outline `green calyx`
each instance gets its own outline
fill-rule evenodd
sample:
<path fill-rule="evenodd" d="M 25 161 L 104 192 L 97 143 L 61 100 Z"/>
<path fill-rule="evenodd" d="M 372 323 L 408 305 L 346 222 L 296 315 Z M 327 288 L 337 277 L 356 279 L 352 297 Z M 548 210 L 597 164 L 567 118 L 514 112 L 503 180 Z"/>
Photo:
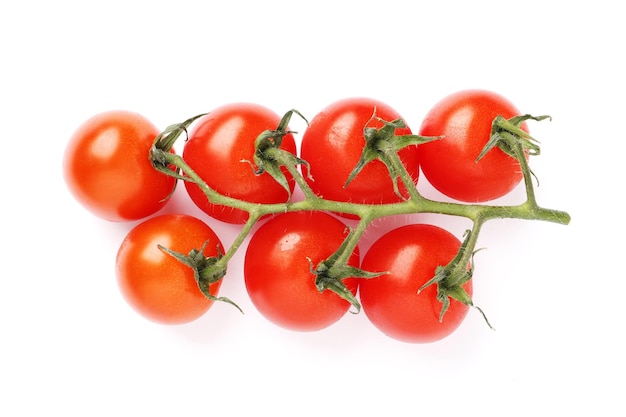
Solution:
<path fill-rule="evenodd" d="M 161 245 L 158 246 L 163 252 L 173 257 L 180 262 L 189 267 L 193 270 L 195 280 L 201 292 L 210 300 L 225 302 L 234 306 L 241 312 L 244 313 L 239 306 L 226 297 L 216 297 L 211 294 L 210 289 L 210 285 L 219 281 L 226 275 L 226 266 L 219 262 L 223 255 L 220 247 L 218 244 L 218 255 L 214 257 L 205 257 L 204 251 L 209 242 L 207 240 L 200 250 L 193 249 L 186 255 L 172 250 Z"/>
<path fill-rule="evenodd" d="M 197 115 L 190 118 L 181 123 L 176 123 L 169 126 L 155 138 L 154 147 L 161 149 L 165 151 L 169 151 L 172 149 L 174 144 L 179 138 L 182 134 L 185 134 L 185 137 L 188 137 L 188 132 L 187 130 L 193 122 L 209 113 L 203 113 L 198 115 Z"/>
<path fill-rule="evenodd" d="M 289 110 L 282 118 L 278 126 L 275 130 L 267 130 L 262 132 L 255 140 L 255 152 L 253 157 L 255 174 L 260 175 L 266 172 L 291 195 L 291 190 L 286 175 L 281 167 L 294 167 L 298 165 L 308 165 L 305 161 L 286 151 L 280 148 L 284 136 L 298 132 L 286 130 L 293 114 L 297 114 L 308 123 L 304 116 L 296 110 Z"/>
<path fill-rule="evenodd" d="M 393 183 L 394 191 L 398 197 L 404 199 L 404 197 L 400 192 L 398 184 L 398 180 L 402 175 L 402 168 L 398 166 L 397 155 L 398 151 L 410 145 L 418 145 L 442 138 L 440 137 L 428 137 L 410 134 L 400 135 L 396 135 L 396 130 L 406 128 L 405 122 L 401 119 L 397 119 L 390 122 L 377 117 L 375 113 L 365 127 L 363 132 L 365 143 L 360 159 L 344 184 L 345 189 L 350 183 L 362 170 L 366 165 L 375 160 L 379 160 L 384 163 L 387 168 Z M 380 129 L 367 126 L 374 120 L 384 123 Z"/>
<path fill-rule="evenodd" d="M 354 249 L 360 235 L 359 232 L 351 229 L 348 236 L 334 253 L 314 268 L 312 261 L 309 259 L 311 273 L 315 276 L 315 284 L 318 291 L 322 292 L 326 290 L 332 291 L 350 303 L 355 309 L 356 313 L 360 312 L 361 305 L 355 296 L 346 286 L 343 280 L 349 278 L 361 278 L 368 279 L 377 277 L 386 274 L 385 272 L 368 272 L 348 264 L 348 260 Z"/>
<path fill-rule="evenodd" d="M 319 292 L 329 290 L 335 293 L 350 303 L 355 309 L 355 314 L 361 311 L 361 305 L 353 293 L 348 289 L 343 280 L 347 278 L 374 278 L 386 273 L 374 273 L 368 272 L 356 267 L 347 264 L 339 263 L 334 264 L 331 258 L 319 263 L 315 269 L 310 258 L 309 260 L 311 273 L 315 276 L 315 285 Z"/>
<path fill-rule="evenodd" d="M 530 155 L 536 156 L 540 154 L 540 149 L 539 142 L 520 127 L 524 121 L 530 120 L 541 121 L 547 119 L 551 120 L 551 117 L 546 115 L 540 116 L 533 116 L 529 114 L 525 114 L 507 119 L 499 115 L 492 121 L 492 128 L 489 140 L 476 159 L 476 162 L 483 158 L 485 154 L 495 147 L 497 147 L 510 156 L 518 160 L 520 156 L 516 153 L 519 146 Z"/>
<path fill-rule="evenodd" d="M 482 315 L 489 327 L 493 329 L 482 309 L 474 305 L 472 298 L 463 287 L 473 276 L 474 268 L 474 254 L 480 250 L 473 250 L 476 240 L 471 230 L 466 230 L 465 239 L 456 255 L 447 265 L 437 267 L 435 271 L 435 276 L 418 289 L 418 294 L 429 286 L 435 284 L 437 285 L 437 299 L 442 305 L 440 313 L 440 321 L 443 321 L 444 316 L 450 306 L 451 299 L 454 299 L 470 307 L 476 308 Z"/>
<path fill-rule="evenodd" d="M 153 167 L 158 171 L 177 179 L 186 180 L 187 178 L 180 174 L 177 169 L 171 169 L 170 153 L 175 143 L 183 134 L 188 138 L 188 129 L 190 125 L 198 119 L 208 114 L 204 113 L 191 117 L 183 122 L 170 125 L 156 137 L 150 150 L 149 159 Z"/>

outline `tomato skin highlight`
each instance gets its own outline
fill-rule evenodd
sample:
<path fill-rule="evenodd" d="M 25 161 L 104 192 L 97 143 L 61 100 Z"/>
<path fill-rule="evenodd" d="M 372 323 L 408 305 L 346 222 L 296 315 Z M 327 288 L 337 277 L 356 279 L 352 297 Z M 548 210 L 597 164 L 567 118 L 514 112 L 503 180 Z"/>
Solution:
<path fill-rule="evenodd" d="M 312 180 L 307 177 L 307 182 L 313 191 L 324 198 L 335 201 L 376 204 L 397 202 L 401 200 L 394 192 L 393 184 L 387 168 L 381 161 L 376 160 L 365 166 L 361 172 L 344 189 L 344 184 L 360 159 L 365 143 L 363 132 L 364 126 L 380 128 L 383 124 L 377 120 L 368 123 L 374 114 L 388 122 L 401 118 L 398 112 L 385 103 L 373 99 L 356 97 L 340 100 L 327 106 L 312 119 L 302 138 L 301 157 L 309 163 Z M 418 156 L 418 148 L 412 145 L 399 151 L 399 157 L 416 183 L 419 175 Z M 410 127 L 396 130 L 397 135 L 411 134 Z M 400 183 L 400 191 L 404 196 L 408 196 L 406 189 Z"/>
<path fill-rule="evenodd" d="M 413 224 L 397 228 L 380 237 L 370 248 L 364 257 L 361 266 L 363 270 L 373 272 L 390 272 L 375 278 L 362 279 L 359 285 L 359 292 L 363 310 L 368 318 L 377 328 L 390 337 L 404 342 L 415 343 L 427 343 L 439 340 L 447 336 L 457 329 L 467 314 L 469 307 L 453 299 L 441 322 L 440 315 L 442 304 L 436 299 L 437 291 L 436 285 L 429 285 L 418 294 L 418 289 L 433 277 L 437 266 L 445 266 L 456 254 L 461 244 L 457 238 L 447 231 L 436 226 L 424 224 Z M 471 279 L 463 287 L 471 297 L 472 291 Z"/>
<path fill-rule="evenodd" d="M 200 119 L 190 134 L 183 151 L 183 157 L 190 167 L 212 188 L 221 194 L 238 199 L 256 203 L 278 203 L 287 201 L 289 196 L 288 192 L 268 174 L 255 175 L 254 170 L 247 161 L 252 162 L 255 150 L 254 146 L 256 138 L 265 130 L 274 130 L 278 127 L 281 117 L 270 109 L 251 103 L 233 103 L 219 107 Z M 247 211 L 210 203 L 205 195 L 195 183 L 185 182 L 186 189 L 193 202 L 202 210 L 212 217 L 224 222 L 238 224 L 245 223 L 249 217 Z M 282 139 L 281 148 L 296 154 L 296 145 L 292 134 L 287 134 Z M 296 187 L 293 177 L 284 169 L 291 191 Z"/>
<path fill-rule="evenodd" d="M 74 133 L 66 146 L 63 161 L 63 176 L 69 190 L 76 200 L 90 212 L 103 219 L 116 222 L 139 220 L 156 213 L 169 201 L 168 197 L 173 191 L 176 185 L 176 180 L 155 170 L 149 162 L 149 151 L 159 131 L 149 120 L 139 114 L 126 111 L 116 110 L 101 113 L 85 121 Z"/>
<path fill-rule="evenodd" d="M 503 96 L 484 90 L 465 90 L 451 94 L 435 104 L 425 117 L 420 128 L 420 135 L 431 136 L 444 136 L 443 139 L 420 145 L 420 164 L 423 174 L 434 187 L 445 195 L 459 201 L 474 203 L 489 201 L 503 196 L 511 191 L 519 184 L 523 177 L 518 161 L 497 148 L 491 149 L 477 164 L 476 159 L 488 141 L 490 136 L 492 123 L 495 117 L 500 115 L 507 119 L 520 114 L 516 107 Z M 524 122 L 520 127 L 527 131 L 527 127 Z"/>
<path fill-rule="evenodd" d="M 291 212 L 279 215 L 269 220 L 259 228 L 253 236 L 246 252 L 244 266 L 245 285 L 252 302 L 260 313 L 267 319 L 278 326 L 295 331 L 316 331 L 332 325 L 345 315 L 350 307 L 350 303 L 328 289 L 320 293 L 315 285 L 315 277 L 311 272 L 310 259 L 314 268 L 337 250 L 347 235 L 346 227 L 341 221 L 327 213 L 317 212 Z M 343 282 L 354 295 L 357 291 L 359 281 L 355 278 L 347 278 Z M 356 247 L 349 260 L 350 265 L 359 266 L 359 251 Z"/>
<path fill-rule="evenodd" d="M 116 257 L 116 276 L 121 293 L 130 306 L 141 315 L 151 321 L 163 324 L 181 324 L 190 322 L 200 317 L 212 306 L 214 301 L 207 298 L 200 290 L 195 280 L 193 270 L 159 248 L 157 244 L 186 255 L 193 249 L 200 250 L 205 242 L 209 241 L 204 252 L 205 256 L 217 256 L 218 250 L 222 245 L 218 237 L 210 227 L 197 218 L 183 214 L 164 214 L 145 221 L 130 231 L 121 244 Z M 217 296 L 222 279 L 210 285 L 209 290 L 212 295 Z"/>

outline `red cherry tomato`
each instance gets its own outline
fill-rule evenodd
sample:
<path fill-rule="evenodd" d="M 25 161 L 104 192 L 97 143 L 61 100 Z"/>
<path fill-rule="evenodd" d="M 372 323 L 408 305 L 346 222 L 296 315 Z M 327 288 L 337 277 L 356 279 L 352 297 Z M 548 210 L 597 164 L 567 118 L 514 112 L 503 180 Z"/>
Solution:
<path fill-rule="evenodd" d="M 401 200 L 394 190 L 392 181 L 386 166 L 379 160 L 372 161 L 344 188 L 346 181 L 360 159 L 365 143 L 363 132 L 365 126 L 379 128 L 384 125 L 378 120 L 371 120 L 374 115 L 388 122 L 402 118 L 395 110 L 386 104 L 369 98 L 351 98 L 338 101 L 325 108 L 312 119 L 302 138 L 301 157 L 310 164 L 310 172 L 313 180 L 307 179 L 309 185 L 315 193 L 326 199 L 338 201 L 375 204 L 397 202 Z M 409 173 L 416 183 L 419 174 L 417 146 L 411 145 L 399 151 L 399 155 Z M 396 135 L 411 134 L 410 128 L 396 129 Z M 399 183 L 401 194 L 408 196 L 406 189 Z"/>
<path fill-rule="evenodd" d="M 519 111 L 505 98 L 492 92 L 481 90 L 468 90 L 455 93 L 438 102 L 427 114 L 420 129 L 420 135 L 431 136 L 444 136 L 443 139 L 420 145 L 420 164 L 424 175 L 435 188 L 447 196 L 463 202 L 483 202 L 504 196 L 519 184 L 523 176 L 518 161 L 497 148 L 492 149 L 477 162 L 476 160 L 489 139 L 493 120 L 498 114 L 507 119 L 519 115 Z M 527 130 L 527 126 L 523 123 L 520 128 Z"/>
<path fill-rule="evenodd" d="M 457 238 L 447 231 L 436 226 L 423 224 L 414 224 L 400 227 L 389 232 L 377 240 L 369 249 L 362 262 L 361 269 L 371 272 L 390 272 L 375 278 L 362 279 L 359 285 L 360 299 L 364 313 L 376 327 L 391 338 L 406 342 L 419 343 L 432 342 L 448 336 L 460 325 L 467 313 L 469 307 L 453 299 L 442 320 L 440 318 L 442 303 L 436 299 L 437 293 L 436 285 L 429 285 L 418 294 L 419 288 L 435 276 L 435 269 L 439 266 L 445 266 L 454 258 L 461 244 Z M 470 279 L 463 287 L 471 297 L 472 287 Z"/>
<path fill-rule="evenodd" d="M 289 212 L 270 219 L 258 229 L 251 239 L 245 256 L 244 271 L 246 288 L 253 303 L 260 313 L 270 321 L 284 328 L 300 331 L 315 331 L 329 326 L 339 320 L 350 309 L 350 303 L 328 289 L 320 293 L 315 285 L 315 277 L 311 271 L 311 262 L 313 267 L 333 254 L 339 247 L 347 235 L 347 228 L 340 220 L 324 212 Z M 352 293 L 356 294 L 358 282 L 356 278 L 347 278 L 343 282 Z M 358 266 L 359 260 L 358 247 L 349 259 L 349 265 Z"/>
<path fill-rule="evenodd" d="M 234 103 L 217 108 L 199 120 L 189 137 L 183 152 L 183 158 L 192 169 L 212 188 L 221 194 L 238 199 L 256 203 L 278 203 L 288 201 L 289 193 L 268 174 L 255 175 L 253 168 L 247 161 L 252 162 L 255 151 L 255 140 L 264 130 L 276 130 L 282 117 L 272 111 L 259 105 L 246 103 Z M 186 189 L 191 198 L 198 207 L 211 216 L 219 220 L 230 223 L 245 223 L 249 215 L 245 211 L 211 203 L 196 184 L 185 182 Z M 292 134 L 283 136 L 281 148 L 296 154 L 296 145 Z M 292 192 L 296 183 L 286 170 L 283 170 L 288 180 Z"/>
<path fill-rule="evenodd" d="M 79 127 L 70 139 L 65 150 L 63 165 L 64 178 L 71 193 L 86 209 L 97 216 L 110 221 L 128 221 L 141 219 L 155 213 L 165 205 L 176 184 L 176 180 L 155 170 L 149 162 L 149 151 L 159 131 L 152 123 L 139 114 L 125 111 L 111 111 L 96 115 L 88 120 Z"/>
<path fill-rule="evenodd" d="M 162 251 L 158 245 L 185 255 L 194 249 L 199 250 L 208 242 L 203 253 L 207 257 L 218 256 L 218 248 L 224 253 L 220 240 L 210 227 L 197 218 L 187 215 L 166 214 L 151 218 L 132 229 L 122 242 L 116 258 L 116 272 L 120 290 L 126 300 L 139 314 L 152 321 L 164 324 L 180 324 L 192 321 L 200 317 L 212 306 L 213 302 L 202 293 L 195 280 L 193 270 L 169 254 Z M 210 294 L 216 296 L 221 285 L 222 279 L 208 286 Z"/>

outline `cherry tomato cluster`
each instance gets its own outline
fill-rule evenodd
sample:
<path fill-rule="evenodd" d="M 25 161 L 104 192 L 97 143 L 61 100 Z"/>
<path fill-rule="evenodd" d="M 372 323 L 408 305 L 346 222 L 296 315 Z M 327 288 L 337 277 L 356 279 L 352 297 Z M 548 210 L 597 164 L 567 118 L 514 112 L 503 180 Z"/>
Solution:
<path fill-rule="evenodd" d="M 228 261 L 260 221 L 247 245 L 243 269 L 244 282 L 252 303 L 264 317 L 277 325 L 297 331 L 316 331 L 332 325 L 351 309 L 362 310 L 374 326 L 392 338 L 409 342 L 431 342 L 449 335 L 460 325 L 472 304 L 473 249 L 480 226 L 487 220 L 504 216 L 568 223 L 568 214 L 537 207 L 528 177 L 527 157 L 538 153 L 538 145 L 528 133 L 526 121 L 546 118 L 522 115 L 507 99 L 490 91 L 469 90 L 450 95 L 435 105 L 423 121 L 418 133 L 413 133 L 401 115 L 386 103 L 367 98 L 344 99 L 330 104 L 308 121 L 299 146 L 288 124 L 295 109 L 282 116 L 265 107 L 248 103 L 230 103 L 161 131 L 145 118 L 133 112 L 115 111 L 98 114 L 79 127 L 67 144 L 63 164 L 64 177 L 71 193 L 90 212 L 109 221 L 142 221 L 129 232 L 119 248 L 115 268 L 121 293 L 136 311 L 152 321 L 168 324 L 188 323 L 204 314 L 216 300 L 238 304 L 218 294 Z M 358 242 L 368 223 L 383 216 L 422 211 L 466 216 L 475 223 L 462 241 L 441 227 L 425 224 L 404 225 L 383 235 L 362 255 Z M 211 219 L 241 225 L 241 233 L 230 248 L 225 248 L 208 223 L 188 214 L 157 214 L 182 180 L 189 198 Z M 502 214 L 497 208 L 482 204 L 508 193 L 524 179 L 529 201 Z M 435 188 L 458 203 L 430 201 L 417 192 L 420 171 Z M 185 140 L 182 155 L 175 155 L 172 142 L 181 135 Z M 297 186 L 305 197 L 297 201 L 293 197 Z M 348 227 L 351 220 L 359 222 L 356 228 Z"/>

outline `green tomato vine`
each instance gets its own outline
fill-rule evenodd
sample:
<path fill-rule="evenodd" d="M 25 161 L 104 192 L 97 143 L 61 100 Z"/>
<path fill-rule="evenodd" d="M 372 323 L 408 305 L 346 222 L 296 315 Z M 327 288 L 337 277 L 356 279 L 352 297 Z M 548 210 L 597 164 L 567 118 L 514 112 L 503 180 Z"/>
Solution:
<path fill-rule="evenodd" d="M 196 269 L 195 274 L 199 287 L 203 288 L 226 274 L 227 264 L 243 243 L 255 225 L 263 216 L 294 211 L 326 211 L 357 216 L 358 222 L 335 253 L 317 265 L 310 266 L 318 290 L 334 292 L 351 303 L 356 312 L 360 312 L 360 303 L 342 282 L 347 277 L 374 278 L 386 273 L 365 271 L 347 264 L 349 258 L 370 223 L 379 218 L 402 214 L 430 213 L 464 217 L 472 221 L 472 228 L 467 230 L 457 255 L 447 264 L 437 268 L 434 277 L 421 287 L 420 291 L 431 285 L 437 285 L 437 299 L 443 304 L 439 319 L 443 318 L 452 298 L 479 310 L 489 325 L 483 311 L 474 305 L 472 299 L 462 287 L 473 276 L 477 240 L 482 227 L 488 220 L 509 218 L 546 221 L 566 225 L 570 222 L 570 215 L 563 211 L 543 208 L 536 201 L 532 172 L 527 157 L 540 154 L 539 142 L 519 127 L 521 123 L 528 120 L 542 121 L 550 116 L 533 116 L 528 114 L 506 119 L 499 116 L 494 119 L 490 139 L 477 157 L 477 161 L 494 148 L 500 149 L 519 162 L 523 175 L 526 197 L 523 203 L 509 206 L 503 205 L 471 204 L 435 201 L 424 197 L 418 190 L 397 154 L 399 150 L 410 145 L 418 145 L 443 138 L 412 135 L 396 135 L 396 130 L 406 126 L 402 119 L 388 121 L 372 116 L 384 124 L 380 129 L 364 126 L 363 133 L 365 144 L 360 160 L 346 180 L 346 188 L 368 163 L 379 159 L 387 168 L 397 195 L 401 197 L 400 202 L 383 204 L 365 204 L 327 200 L 315 194 L 305 180 L 305 175 L 309 175 L 307 162 L 280 148 L 282 138 L 291 132 L 287 127 L 294 113 L 306 120 L 297 110 L 291 110 L 284 115 L 276 129 L 261 132 L 255 142 L 255 151 L 250 160 L 246 160 L 257 175 L 271 175 L 276 182 L 290 192 L 289 185 L 282 168 L 286 169 L 304 194 L 303 200 L 271 204 L 259 204 L 236 199 L 219 193 L 210 187 L 180 156 L 170 152 L 177 140 L 182 136 L 186 137 L 189 126 L 204 114 L 197 115 L 181 123 L 170 125 L 154 141 L 149 157 L 154 169 L 180 180 L 194 182 L 212 203 L 247 211 L 250 216 L 226 252 L 208 261 L 184 263 Z M 399 180 L 409 192 L 405 198 L 399 193 Z M 203 270 L 197 270 L 200 263 Z"/>

